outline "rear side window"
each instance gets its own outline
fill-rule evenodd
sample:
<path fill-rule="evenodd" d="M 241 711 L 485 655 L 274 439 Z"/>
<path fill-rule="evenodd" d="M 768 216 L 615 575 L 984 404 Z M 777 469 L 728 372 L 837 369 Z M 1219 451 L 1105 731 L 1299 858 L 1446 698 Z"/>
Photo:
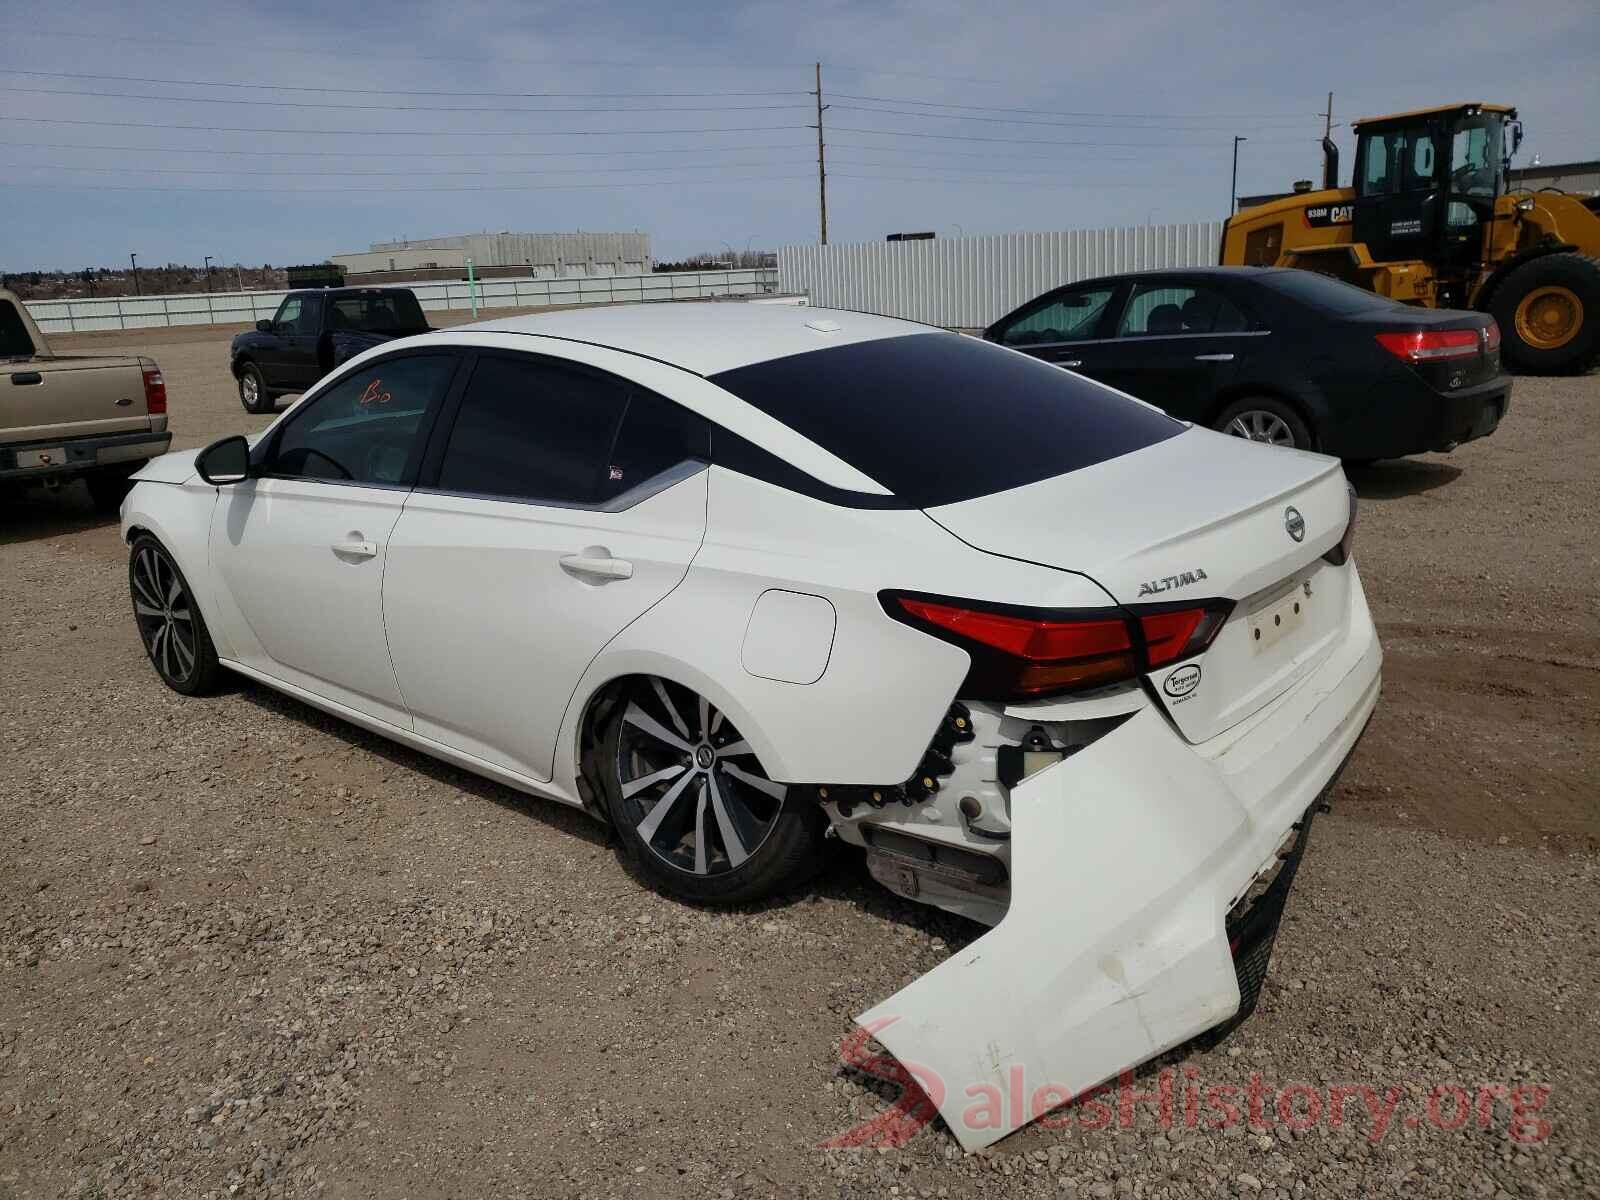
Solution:
<path fill-rule="evenodd" d="M 479 359 L 464 394 L 441 464 L 438 485 L 443 490 L 509 499 L 589 504 L 599 499 L 602 470 L 626 405 L 628 388 L 621 380 L 562 367 L 545 360 L 486 356 Z"/>
<path fill-rule="evenodd" d="M 927 333 L 865 342 L 769 360 L 712 376 L 715 383 L 798 432 L 883 485 L 907 506 L 927 508 L 998 492 L 1091 466 L 1177 435 L 1185 426 L 1164 414 L 1070 372 L 975 338 L 952 333 Z"/>
<path fill-rule="evenodd" d="M 1249 321 L 1231 301 L 1214 287 L 1144 282 L 1134 289 L 1120 322 L 1118 336 L 1150 336 L 1241 332 L 1249 329 Z"/>
<path fill-rule="evenodd" d="M 710 428 L 704 419 L 626 381 L 604 373 L 530 357 L 485 357 L 480 359 L 466 389 L 442 459 L 437 487 L 445 490 L 513 500 L 574 505 L 605 504 L 687 462 L 707 460 Z"/>

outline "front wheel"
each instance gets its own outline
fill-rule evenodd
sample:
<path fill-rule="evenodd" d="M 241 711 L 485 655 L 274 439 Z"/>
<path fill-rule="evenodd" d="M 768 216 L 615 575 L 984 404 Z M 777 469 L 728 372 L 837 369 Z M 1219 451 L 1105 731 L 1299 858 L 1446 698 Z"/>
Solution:
<path fill-rule="evenodd" d="M 677 684 L 652 677 L 638 681 L 612 715 L 600 743 L 600 775 L 607 808 L 627 858 L 657 889 L 690 902 L 728 905 L 752 902 L 788 888 L 810 874 L 819 863 L 825 818 L 804 790 L 770 780 L 739 730 L 705 698 Z"/>
<path fill-rule="evenodd" d="M 161 543 L 149 535 L 140 535 L 132 545 L 129 563 L 129 583 L 135 618 L 146 653 L 161 678 L 172 689 L 186 695 L 200 695 L 216 690 L 222 669 L 207 628 L 183 574 Z"/>
<path fill-rule="evenodd" d="M 237 375 L 239 395 L 243 406 L 247 412 L 254 414 L 270 413 L 275 406 L 273 397 L 267 390 L 264 378 L 258 366 L 250 361 L 240 365 Z"/>
<path fill-rule="evenodd" d="M 1286 448 L 1312 450 L 1316 449 L 1312 431 L 1298 412 L 1288 404 L 1271 396 L 1257 396 L 1238 401 L 1227 408 L 1216 418 L 1212 428 L 1229 435 Z"/>
<path fill-rule="evenodd" d="M 1532 260 L 1515 269 L 1493 292 L 1488 308 L 1502 331 L 1504 356 L 1509 365 L 1524 372 L 1552 374 L 1581 373 L 1600 362 L 1600 259 L 1569 253 L 1554 253 Z"/>

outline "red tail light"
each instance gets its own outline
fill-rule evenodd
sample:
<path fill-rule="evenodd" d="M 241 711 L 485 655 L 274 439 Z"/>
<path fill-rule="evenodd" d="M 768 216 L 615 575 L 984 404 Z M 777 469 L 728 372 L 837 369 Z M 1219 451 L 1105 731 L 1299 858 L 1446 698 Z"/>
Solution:
<path fill-rule="evenodd" d="M 888 614 L 967 650 L 973 659 L 962 696 L 983 699 L 1029 699 L 1131 679 L 1156 667 L 1197 655 L 1209 646 L 1231 610 L 1231 602 L 1216 601 L 1190 607 L 1058 612 L 991 608 L 962 601 L 884 593 L 883 602 Z"/>
<path fill-rule="evenodd" d="M 167 410 L 167 397 L 164 379 L 158 366 L 145 360 L 149 365 L 141 364 L 147 410 L 150 415 L 166 414 Z"/>
<path fill-rule="evenodd" d="M 1403 360 L 1414 363 L 1475 356 L 1479 351 L 1483 340 L 1478 329 L 1445 330 L 1380 333 L 1375 338 L 1390 353 Z M 1498 345 L 1498 329 L 1493 333 Z"/>
<path fill-rule="evenodd" d="M 1485 333 L 1485 350 L 1489 352 L 1497 351 L 1501 344 L 1501 331 L 1496 321 L 1492 319 Z"/>

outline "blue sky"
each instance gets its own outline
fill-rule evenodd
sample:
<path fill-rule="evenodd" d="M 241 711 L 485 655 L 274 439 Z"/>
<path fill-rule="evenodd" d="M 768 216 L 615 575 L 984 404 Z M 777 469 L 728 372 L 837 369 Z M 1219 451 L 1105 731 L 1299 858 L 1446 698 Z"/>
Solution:
<path fill-rule="evenodd" d="M 1528 133 L 1518 162 L 1600 157 L 1600 12 L 1591 0 L 1522 3 L 1236 3 L 1132 4 L 894 2 L 549 4 L 494 0 L 459 3 L 113 3 L 91 0 L 59 7 L 0 0 L 1 270 L 142 262 L 305 262 L 384 239 L 476 231 L 645 230 L 657 257 L 815 240 L 818 231 L 812 62 L 821 59 L 828 134 L 830 241 L 879 240 L 887 231 L 933 229 L 943 236 L 1219 218 L 1227 209 L 1232 136 L 1241 134 L 1240 192 L 1271 190 L 1319 173 L 1320 111 L 1333 90 L 1336 120 L 1470 98 L 1518 104 Z M 1351 137 L 1338 129 L 1348 179 Z"/>

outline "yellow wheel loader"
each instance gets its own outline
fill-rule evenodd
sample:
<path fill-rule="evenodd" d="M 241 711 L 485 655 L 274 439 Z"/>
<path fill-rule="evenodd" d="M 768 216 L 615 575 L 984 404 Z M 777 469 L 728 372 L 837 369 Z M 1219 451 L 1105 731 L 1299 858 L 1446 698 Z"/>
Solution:
<path fill-rule="evenodd" d="M 1533 373 L 1577 373 L 1600 363 L 1600 197 L 1579 197 L 1554 188 L 1518 192 L 1509 187 L 1509 162 L 1522 137 L 1514 107 L 1471 103 L 1358 120 L 1353 187 L 1338 187 L 1338 148 L 1326 138 L 1323 190 L 1305 190 L 1237 213 L 1226 224 L 1219 261 L 1225 265 L 1281 265 L 1318 271 L 1403 302 L 1429 307 L 1478 309 L 1494 316 L 1502 331 L 1505 358 L 1514 368 Z"/>

